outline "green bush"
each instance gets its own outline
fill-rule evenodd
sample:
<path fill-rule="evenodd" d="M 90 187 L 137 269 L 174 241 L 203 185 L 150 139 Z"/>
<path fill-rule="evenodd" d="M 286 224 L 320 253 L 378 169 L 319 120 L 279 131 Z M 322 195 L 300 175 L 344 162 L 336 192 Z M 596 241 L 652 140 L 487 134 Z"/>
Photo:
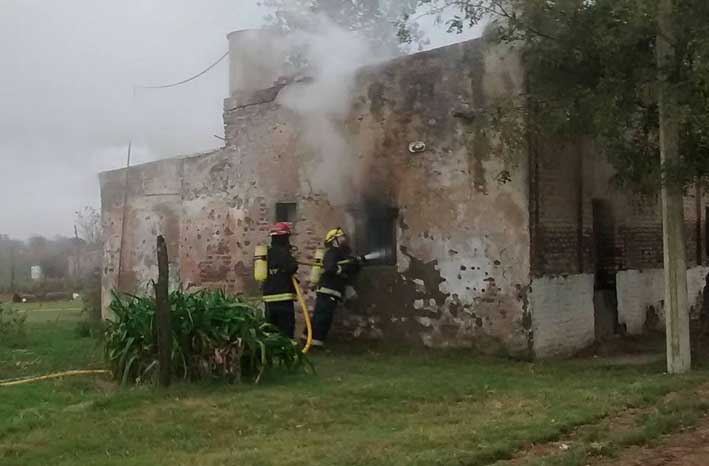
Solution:
<path fill-rule="evenodd" d="M 301 369 L 310 364 L 293 341 L 283 336 L 272 326 L 264 321 L 258 309 L 237 297 L 226 295 L 222 290 L 204 290 L 190 295 L 178 290 L 169 294 L 172 330 L 172 359 L 173 373 L 186 380 L 198 380 L 216 378 L 232 382 L 248 379 L 258 382 L 267 369 L 276 367 L 290 370 Z M 136 382 L 156 378 L 158 360 L 155 323 L 156 306 L 153 298 L 114 293 L 110 308 L 115 315 L 114 319 L 107 322 L 106 337 L 106 354 L 115 378 L 127 382 Z"/>
<path fill-rule="evenodd" d="M 25 324 L 27 316 L 13 309 L 4 308 L 0 303 L 0 344 L 3 344 L 7 346 L 15 346 L 23 343 L 26 337 Z"/>
<path fill-rule="evenodd" d="M 82 285 L 80 291 L 82 302 L 82 312 L 87 320 L 95 322 L 101 321 L 101 278 L 100 271 L 93 271 L 90 273 L 86 274 L 82 280 Z"/>

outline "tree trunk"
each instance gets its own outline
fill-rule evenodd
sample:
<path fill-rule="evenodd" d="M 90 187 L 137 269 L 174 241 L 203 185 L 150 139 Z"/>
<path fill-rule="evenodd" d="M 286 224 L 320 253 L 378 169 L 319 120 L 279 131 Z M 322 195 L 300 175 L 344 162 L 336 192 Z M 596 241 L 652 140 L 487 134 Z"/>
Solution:
<path fill-rule="evenodd" d="M 159 382 L 160 386 L 165 387 L 169 386 L 171 382 L 171 355 L 172 337 L 168 288 L 168 283 L 169 273 L 167 248 L 165 240 L 163 236 L 157 236 L 158 281 L 155 285 L 156 309 L 156 321 L 158 352 L 159 370 Z"/>
<path fill-rule="evenodd" d="M 684 231 L 684 215 L 683 194 L 680 186 L 672 180 L 663 179 L 662 194 L 662 205 L 664 260 L 667 369 L 670 374 L 686 373 L 691 367 L 691 360 L 687 280 L 686 249 Z M 671 166 L 679 160 L 679 109 L 675 86 L 676 54 L 674 42 L 675 38 L 673 22 L 673 0 L 659 0 L 658 21 L 657 52 L 660 125 L 660 138 L 661 160 L 663 167 Z"/>

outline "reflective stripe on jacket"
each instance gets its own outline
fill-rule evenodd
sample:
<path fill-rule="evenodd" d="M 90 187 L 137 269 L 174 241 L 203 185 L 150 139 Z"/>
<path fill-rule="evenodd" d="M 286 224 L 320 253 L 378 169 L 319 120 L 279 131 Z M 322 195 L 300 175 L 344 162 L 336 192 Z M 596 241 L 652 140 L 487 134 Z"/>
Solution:
<path fill-rule="evenodd" d="M 293 301 L 296 299 L 296 295 L 293 293 L 279 293 L 281 294 L 265 295 L 263 297 L 263 302 L 269 303 L 270 302 Z"/>
<path fill-rule="evenodd" d="M 340 292 L 336 290 L 325 287 L 320 287 L 315 291 L 318 293 L 327 295 L 332 296 L 340 300 L 342 300 L 343 294 Z"/>

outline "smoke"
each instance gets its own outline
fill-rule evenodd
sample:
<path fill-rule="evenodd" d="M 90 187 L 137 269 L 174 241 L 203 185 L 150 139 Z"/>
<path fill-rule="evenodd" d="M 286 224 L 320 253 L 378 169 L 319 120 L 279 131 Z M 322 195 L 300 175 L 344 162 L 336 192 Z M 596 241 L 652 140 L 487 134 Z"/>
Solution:
<path fill-rule="evenodd" d="M 260 27 L 265 10 L 252 1 L 218 0 L 128 0 L 120 1 L 71 0 L 67 2 L 28 0 L 1 0 L 0 5 L 0 55 L 2 59 L 0 81 L 0 233 L 25 238 L 32 235 L 73 235 L 73 212 L 86 205 L 98 206 L 100 202 L 97 172 L 125 166 L 128 140 L 133 139 L 132 164 L 219 147 L 223 144 L 212 135 L 223 135 L 223 100 L 226 94 L 227 68 L 224 62 L 199 79 L 173 89 L 131 91 L 133 85 L 151 85 L 178 81 L 203 69 L 226 51 L 225 35 L 236 29 Z"/>
<path fill-rule="evenodd" d="M 285 88 L 279 96 L 279 103 L 295 112 L 301 117 L 302 135 L 314 155 L 314 169 L 310 184 L 315 191 L 327 194 L 330 201 L 336 205 L 344 205 L 353 200 L 355 192 L 351 176 L 357 167 L 358 149 L 347 137 L 344 131 L 344 123 L 350 111 L 352 94 L 356 79 L 357 72 L 361 67 L 379 62 L 388 58 L 375 52 L 366 38 L 357 33 L 343 29 L 323 15 L 319 15 L 313 23 L 315 27 L 311 30 L 293 32 L 288 38 L 295 51 L 295 61 L 303 64 L 305 75 L 312 79 Z"/>

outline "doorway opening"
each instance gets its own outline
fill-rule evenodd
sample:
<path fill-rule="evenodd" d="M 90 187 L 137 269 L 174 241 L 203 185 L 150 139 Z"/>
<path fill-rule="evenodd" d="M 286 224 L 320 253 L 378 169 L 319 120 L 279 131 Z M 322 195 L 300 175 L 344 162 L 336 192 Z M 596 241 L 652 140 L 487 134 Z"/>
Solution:
<path fill-rule="evenodd" d="M 616 280 L 616 274 L 619 267 L 615 242 L 615 220 L 610 202 L 596 199 L 592 201 L 593 229 L 593 246 L 595 274 L 594 297 L 595 321 L 595 333 L 596 339 L 602 339 L 617 334 L 619 330 L 618 319 L 618 310 Z"/>

